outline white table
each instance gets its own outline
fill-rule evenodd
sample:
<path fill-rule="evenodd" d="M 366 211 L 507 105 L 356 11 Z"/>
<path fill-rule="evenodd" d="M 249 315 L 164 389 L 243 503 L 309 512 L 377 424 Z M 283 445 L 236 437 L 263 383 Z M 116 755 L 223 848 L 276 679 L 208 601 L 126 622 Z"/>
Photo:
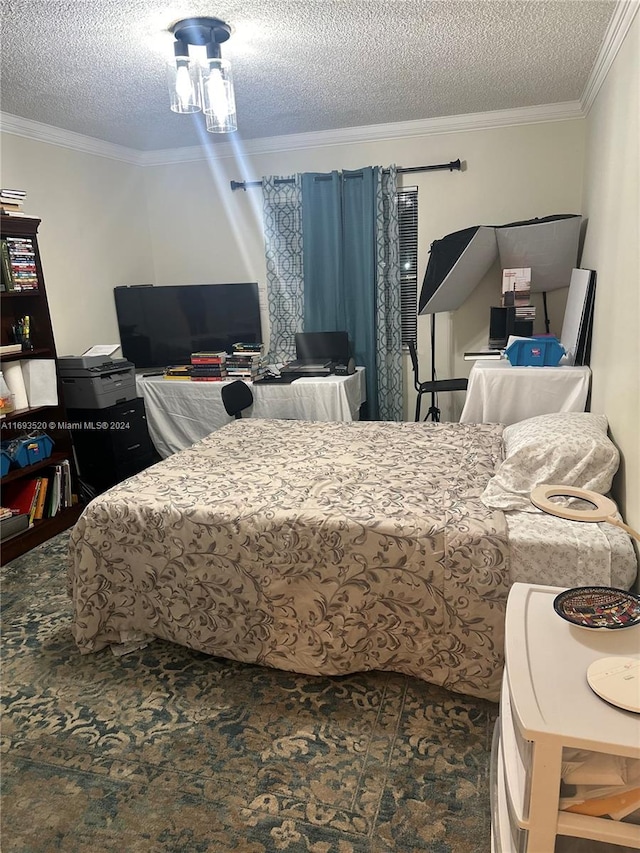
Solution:
<path fill-rule="evenodd" d="M 222 382 L 198 382 L 179 380 L 166 380 L 159 376 L 138 376 L 136 380 L 138 395 L 144 399 L 150 436 L 157 451 L 164 458 L 191 445 L 233 420 L 225 411 L 221 397 Z M 358 419 L 360 406 L 366 399 L 365 369 L 359 366 L 354 374 L 347 376 L 305 377 L 288 384 L 272 384 L 267 382 L 249 383 L 254 395 L 254 405 L 243 413 L 243 417 L 295 419 L 317 421 L 350 421 Z"/>
<path fill-rule="evenodd" d="M 589 389 L 591 373 L 588 366 L 526 367 L 512 366 L 508 360 L 502 359 L 497 361 L 476 361 L 471 369 L 465 402 L 460 418 L 462 423 L 501 423 L 507 425 L 538 415 L 559 412 L 581 412 L 585 410 Z"/>
<path fill-rule="evenodd" d="M 640 646 L 640 626 L 619 630 L 602 631 L 579 628 L 569 624 L 555 613 L 552 603 L 562 588 L 516 583 L 511 588 L 507 603 L 505 631 L 505 665 L 494 767 L 492 826 L 494 840 L 502 837 L 503 843 L 495 848 L 503 851 L 517 849 L 527 853 L 553 853 L 557 835 L 591 839 L 593 844 L 580 849 L 598 850 L 597 841 L 626 845 L 624 849 L 640 849 L 640 827 L 633 824 L 559 810 L 559 791 L 564 747 L 640 760 L 640 728 L 637 715 L 613 706 L 596 695 L 589 686 L 586 675 L 589 667 L 596 660 L 609 657 L 637 657 Z"/>

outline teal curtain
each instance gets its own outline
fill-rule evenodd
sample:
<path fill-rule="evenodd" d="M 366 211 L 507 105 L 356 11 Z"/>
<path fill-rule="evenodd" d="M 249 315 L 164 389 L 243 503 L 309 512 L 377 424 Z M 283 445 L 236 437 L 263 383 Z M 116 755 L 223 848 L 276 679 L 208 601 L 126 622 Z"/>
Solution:
<path fill-rule="evenodd" d="M 343 330 L 348 331 L 356 363 L 366 368 L 367 404 L 368 417 L 374 419 L 378 417 L 375 318 L 375 240 L 374 168 L 366 168 L 353 172 L 333 172 L 328 175 L 309 173 L 302 176 L 302 206 L 303 252 L 305 273 L 304 296 L 304 331 Z"/>
<path fill-rule="evenodd" d="M 393 166 L 386 170 L 379 167 L 368 167 L 354 171 L 311 173 L 284 178 L 263 178 L 265 236 L 270 329 L 270 355 L 272 361 L 285 361 L 293 356 L 295 331 L 348 331 L 356 363 L 366 367 L 367 402 L 364 416 L 374 420 L 402 420 L 401 302 L 396 194 L 397 172 Z"/>

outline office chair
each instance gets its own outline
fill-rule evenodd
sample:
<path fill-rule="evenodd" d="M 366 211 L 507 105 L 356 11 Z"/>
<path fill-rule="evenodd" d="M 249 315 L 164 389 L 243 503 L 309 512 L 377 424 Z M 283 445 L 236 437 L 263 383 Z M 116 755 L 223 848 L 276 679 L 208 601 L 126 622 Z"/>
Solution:
<path fill-rule="evenodd" d="M 243 380 L 237 380 L 221 386 L 221 396 L 226 413 L 238 419 L 242 417 L 241 412 L 252 405 L 254 401 L 252 390 Z"/>
<path fill-rule="evenodd" d="M 421 382 L 419 378 L 419 368 L 415 340 L 408 343 L 414 377 L 414 385 L 417 395 L 415 418 L 416 423 L 420 420 L 421 400 L 423 394 L 431 394 L 431 405 L 428 410 L 425 420 L 430 417 L 435 422 L 440 422 L 440 410 L 436 404 L 436 396 L 437 392 L 466 390 L 468 385 L 468 379 L 435 380 L 434 352 L 432 347 L 432 380 Z"/>

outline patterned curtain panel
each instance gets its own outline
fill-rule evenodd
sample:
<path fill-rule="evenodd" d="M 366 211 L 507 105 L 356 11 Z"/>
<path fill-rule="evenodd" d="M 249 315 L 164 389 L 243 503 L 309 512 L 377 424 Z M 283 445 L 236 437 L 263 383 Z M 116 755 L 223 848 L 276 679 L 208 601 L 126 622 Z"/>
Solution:
<path fill-rule="evenodd" d="M 393 165 L 387 170 L 376 168 L 375 200 L 376 210 L 375 230 L 376 268 L 376 346 L 379 420 L 401 421 L 403 417 L 403 392 L 401 326 L 401 286 L 399 262 L 399 239 L 397 201 L 397 168 Z"/>
<path fill-rule="evenodd" d="M 301 176 L 297 175 L 286 178 L 272 176 L 262 178 L 263 216 L 266 262 L 268 309 L 270 329 L 268 359 L 270 363 L 284 362 L 295 358 L 295 333 L 303 330 L 304 298 L 302 236 L 302 207 Z"/>

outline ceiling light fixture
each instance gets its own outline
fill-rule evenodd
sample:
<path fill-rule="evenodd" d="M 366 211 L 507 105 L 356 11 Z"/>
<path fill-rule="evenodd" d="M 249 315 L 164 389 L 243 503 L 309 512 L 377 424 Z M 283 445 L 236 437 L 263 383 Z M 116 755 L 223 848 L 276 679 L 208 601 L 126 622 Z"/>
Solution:
<path fill-rule="evenodd" d="M 197 17 L 178 21 L 169 30 L 175 36 L 174 51 L 175 57 L 167 66 L 171 110 L 182 115 L 201 111 L 205 114 L 207 131 L 214 133 L 229 133 L 237 130 L 235 98 L 230 63 L 221 57 L 220 44 L 228 40 L 231 33 L 230 26 L 217 18 Z"/>

